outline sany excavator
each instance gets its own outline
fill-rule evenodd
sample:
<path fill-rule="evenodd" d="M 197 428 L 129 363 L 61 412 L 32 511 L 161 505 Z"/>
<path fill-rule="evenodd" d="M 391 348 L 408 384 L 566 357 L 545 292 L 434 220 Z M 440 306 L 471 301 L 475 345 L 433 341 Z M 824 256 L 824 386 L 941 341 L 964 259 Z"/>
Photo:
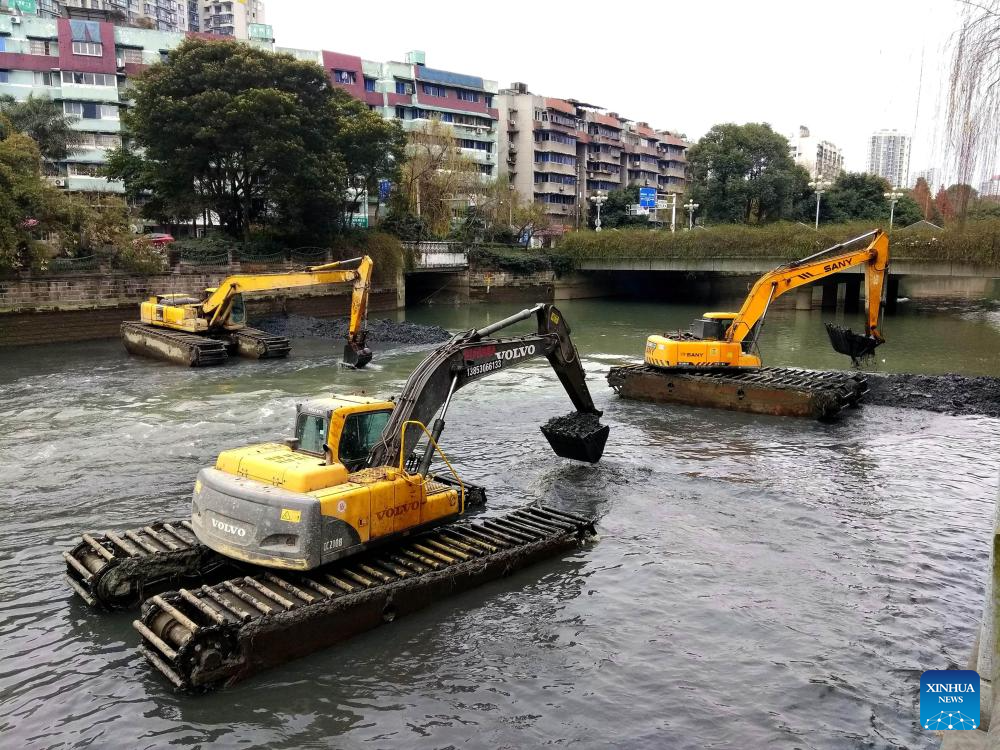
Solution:
<path fill-rule="evenodd" d="M 296 271 L 261 274 L 240 274 L 227 277 L 217 287 L 206 289 L 202 298 L 176 294 L 154 295 L 140 305 L 140 322 L 124 322 L 121 327 L 122 339 L 127 350 L 132 354 L 147 356 L 191 366 L 221 365 L 232 354 L 257 359 L 286 357 L 290 350 L 289 339 L 247 327 L 243 294 L 328 284 L 353 283 L 349 331 L 343 357 L 344 364 L 357 368 L 363 367 L 372 359 L 372 352 L 365 346 L 367 309 L 373 263 L 368 255 Z"/>
<path fill-rule="evenodd" d="M 470 383 L 537 357 L 547 358 L 577 411 L 549 422 L 541 430 L 558 456 L 594 463 L 602 456 L 610 427 L 600 424 L 566 320 L 554 306 L 541 304 L 488 326 L 458 335 L 428 356 L 413 372 L 396 402 L 344 395 L 300 404 L 297 410 L 294 436 L 283 443 L 268 443 L 222 452 L 213 468 L 201 469 L 194 485 L 191 521 L 162 522 L 117 534 L 87 535 L 66 557 L 68 583 L 89 605 L 124 606 L 150 594 L 134 627 L 142 637 L 141 650 L 151 664 L 180 689 L 201 689 L 235 681 L 265 666 L 286 661 L 380 624 L 449 594 L 501 576 L 594 535 L 593 520 L 537 504 L 496 517 L 462 520 L 473 500 L 485 501 L 481 491 L 462 481 L 438 445 L 454 394 Z M 497 331 L 534 317 L 538 332 L 525 336 L 495 337 Z M 170 593 L 154 594 L 180 582 L 197 583 Z M 439 457 L 440 471 L 430 468 Z"/>
<path fill-rule="evenodd" d="M 867 316 L 864 335 L 827 323 L 827 330 L 835 351 L 849 355 L 856 364 L 884 342 L 879 326 L 889 262 L 889 238 L 879 229 L 865 235 L 779 267 L 765 274 L 754 284 L 739 312 L 710 312 L 694 322 L 688 331 L 648 337 L 645 352 L 646 367 L 628 366 L 611 369 L 608 382 L 624 397 L 661 402 L 673 402 L 757 412 L 830 418 L 845 406 L 856 403 L 867 389 L 865 378 L 854 374 L 813 372 L 786 368 L 763 368 L 757 345 L 764 318 L 773 301 L 788 291 L 854 268 L 864 268 L 867 297 Z M 863 249 L 847 250 L 865 241 Z"/>

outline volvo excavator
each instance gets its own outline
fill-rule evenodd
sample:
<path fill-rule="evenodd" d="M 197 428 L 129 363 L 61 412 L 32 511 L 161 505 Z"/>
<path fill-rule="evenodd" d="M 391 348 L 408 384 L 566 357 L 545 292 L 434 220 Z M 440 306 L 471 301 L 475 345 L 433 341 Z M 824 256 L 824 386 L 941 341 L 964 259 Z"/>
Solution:
<path fill-rule="evenodd" d="M 225 278 L 217 287 L 206 289 L 201 298 L 178 294 L 154 295 L 140 305 L 140 322 L 125 321 L 121 327 L 122 340 L 128 352 L 191 366 L 210 366 L 224 363 L 231 354 L 257 359 L 285 358 L 290 350 L 289 339 L 247 327 L 243 294 L 248 293 L 327 284 L 353 283 L 349 333 L 343 356 L 344 365 L 356 368 L 363 368 L 372 359 L 372 352 L 365 346 L 367 309 L 373 263 L 368 255 L 291 272 L 235 275 Z"/>
<path fill-rule="evenodd" d="M 151 664 L 179 689 L 197 691 L 237 681 L 262 668 L 300 656 L 392 619 L 447 595 L 493 579 L 593 537 L 593 520 L 538 504 L 493 517 L 463 518 L 471 506 L 485 501 L 483 492 L 461 479 L 439 446 L 450 404 L 458 389 L 538 356 L 547 358 L 576 410 L 541 427 L 556 455 L 593 464 L 601 458 L 609 432 L 593 402 L 567 322 L 553 305 L 539 304 L 494 324 L 459 334 L 427 357 L 410 376 L 396 401 L 344 396 L 304 403 L 297 408 L 294 435 L 282 443 L 268 443 L 222 452 L 213 467 L 201 469 L 194 484 L 191 520 L 157 523 L 122 533 L 88 534 L 65 556 L 69 586 L 90 605 L 106 608 L 127 606 L 147 596 L 134 626 L 143 640 L 140 650 Z M 495 337 L 496 332 L 533 317 L 537 325 L 534 335 Z M 169 593 L 164 589 L 179 582 L 187 585 Z"/>
<path fill-rule="evenodd" d="M 756 281 L 739 312 L 707 312 L 686 331 L 648 337 L 645 350 L 645 364 L 611 368 L 608 383 L 623 397 L 664 403 L 678 403 L 780 415 L 805 416 L 826 419 L 836 416 L 844 407 L 856 404 L 867 390 L 867 380 L 858 373 L 819 372 L 797 369 L 763 367 L 757 345 L 764 318 L 774 300 L 793 289 L 816 282 L 828 276 L 858 268 L 864 269 L 867 301 L 867 316 L 863 335 L 829 323 L 825 326 L 835 351 L 849 355 L 856 366 L 884 342 L 879 326 L 889 262 L 889 242 L 884 232 L 877 230 L 772 270 Z M 848 249 L 864 243 L 863 248 Z"/>

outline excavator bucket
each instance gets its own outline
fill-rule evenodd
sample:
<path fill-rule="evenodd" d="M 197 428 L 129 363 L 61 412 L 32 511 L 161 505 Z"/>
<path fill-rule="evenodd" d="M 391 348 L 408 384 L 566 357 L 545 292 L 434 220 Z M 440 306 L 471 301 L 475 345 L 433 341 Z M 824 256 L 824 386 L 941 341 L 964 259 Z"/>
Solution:
<path fill-rule="evenodd" d="M 583 462 L 594 463 L 598 462 L 602 456 L 610 430 L 609 426 L 600 424 L 599 413 L 573 412 L 567 415 L 553 419 L 540 428 L 556 455 L 561 457 Z"/>
<path fill-rule="evenodd" d="M 839 353 L 850 356 L 854 365 L 859 365 L 863 360 L 874 356 L 874 351 L 883 341 L 871 335 L 855 333 L 850 329 L 827 323 L 826 327 L 833 349 Z"/>
<path fill-rule="evenodd" d="M 356 347 L 350 343 L 345 345 L 342 360 L 343 365 L 356 369 L 362 369 L 372 360 L 373 354 L 369 348 L 365 347 L 354 348 Z"/>

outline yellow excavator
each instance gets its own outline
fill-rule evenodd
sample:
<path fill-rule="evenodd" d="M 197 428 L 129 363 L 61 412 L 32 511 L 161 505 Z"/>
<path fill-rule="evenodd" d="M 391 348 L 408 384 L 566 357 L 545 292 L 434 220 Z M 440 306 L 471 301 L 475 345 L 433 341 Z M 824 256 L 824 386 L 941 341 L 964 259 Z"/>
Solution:
<path fill-rule="evenodd" d="M 827 328 L 834 350 L 850 356 L 856 362 L 872 353 L 884 340 L 879 330 L 883 293 L 889 262 L 889 242 L 884 232 L 876 230 L 870 233 L 777 268 L 764 275 L 755 283 L 739 312 L 708 312 L 694 322 L 688 331 L 667 336 L 654 334 L 647 339 L 645 358 L 646 364 L 658 369 L 691 368 L 732 368 L 757 369 L 762 366 L 757 344 L 763 320 L 772 302 L 790 290 L 819 281 L 825 277 L 859 267 L 864 268 L 867 297 L 867 317 L 864 335 L 829 324 Z M 866 241 L 864 249 L 842 252 L 848 247 Z"/>
<path fill-rule="evenodd" d="M 231 354 L 257 359 L 285 358 L 290 350 L 289 339 L 247 327 L 243 294 L 317 285 L 353 283 L 349 330 L 343 357 L 344 364 L 356 368 L 364 367 L 372 359 L 372 352 L 366 346 L 366 321 L 373 262 L 370 257 L 364 256 L 296 271 L 264 274 L 240 274 L 227 277 L 217 287 L 205 289 L 201 298 L 179 294 L 154 295 L 140 305 L 140 322 L 125 321 L 121 328 L 123 342 L 128 353 L 156 358 L 191 366 L 210 366 L 224 363 Z"/>
<path fill-rule="evenodd" d="M 97 537 L 88 534 L 65 556 L 69 585 L 88 603 L 114 607 L 148 595 L 134 626 L 142 638 L 141 652 L 155 668 L 182 690 L 200 690 L 241 679 L 256 670 L 328 645 L 467 588 L 504 575 L 595 536 L 594 520 L 538 504 L 475 520 L 463 519 L 469 508 L 485 501 L 482 491 L 462 480 L 438 446 L 449 407 L 460 388 L 538 357 L 547 359 L 576 410 L 546 423 L 541 429 L 556 455 L 587 463 L 600 460 L 611 428 L 601 424 L 566 320 L 554 305 L 540 304 L 490 325 L 458 334 L 418 364 L 395 401 L 343 395 L 298 405 L 293 436 L 282 443 L 259 444 L 222 452 L 213 467 L 202 468 L 195 481 L 191 517 Z M 537 323 L 533 334 L 497 337 L 496 332 L 531 318 Z M 186 581 L 190 587 L 163 594 L 163 583 Z"/>

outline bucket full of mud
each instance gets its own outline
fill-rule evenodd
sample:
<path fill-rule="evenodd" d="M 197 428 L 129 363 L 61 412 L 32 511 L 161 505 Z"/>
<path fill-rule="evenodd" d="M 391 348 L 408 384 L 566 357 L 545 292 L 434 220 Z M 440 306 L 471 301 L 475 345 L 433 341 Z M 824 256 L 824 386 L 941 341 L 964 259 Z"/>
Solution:
<path fill-rule="evenodd" d="M 595 463 L 601 459 L 610 430 L 610 426 L 600 424 L 600 413 L 573 412 L 565 416 L 554 418 L 540 428 L 556 455 L 561 457 L 584 462 Z"/>
<path fill-rule="evenodd" d="M 883 341 L 875 336 L 855 333 L 850 329 L 827 323 L 826 328 L 833 348 L 836 352 L 850 356 L 855 365 L 868 358 L 874 356 L 874 351 Z"/>
<path fill-rule="evenodd" d="M 357 348 L 350 343 L 345 345 L 344 349 L 342 362 L 345 367 L 356 369 L 362 369 L 373 359 L 373 352 L 367 347 L 361 347 Z"/>

